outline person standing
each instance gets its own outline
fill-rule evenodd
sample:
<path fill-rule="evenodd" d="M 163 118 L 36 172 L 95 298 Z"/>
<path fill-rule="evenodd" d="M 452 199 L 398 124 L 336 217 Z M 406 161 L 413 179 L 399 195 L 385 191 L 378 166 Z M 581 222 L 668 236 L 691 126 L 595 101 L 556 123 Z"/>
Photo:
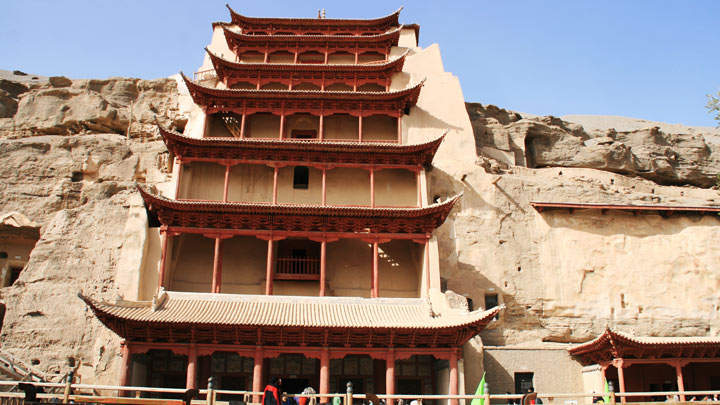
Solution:
<path fill-rule="evenodd" d="M 280 389 L 282 385 L 282 379 L 276 377 L 272 379 L 270 384 L 266 385 L 263 394 L 261 404 L 264 405 L 282 405 L 280 398 L 281 393 Z"/>

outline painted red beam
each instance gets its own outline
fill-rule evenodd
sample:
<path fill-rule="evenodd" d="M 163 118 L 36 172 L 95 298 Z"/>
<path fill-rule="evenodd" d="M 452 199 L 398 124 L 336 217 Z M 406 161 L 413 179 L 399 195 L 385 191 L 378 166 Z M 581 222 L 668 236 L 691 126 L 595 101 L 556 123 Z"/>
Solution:
<path fill-rule="evenodd" d="M 239 114 L 252 114 L 258 112 L 268 112 L 279 115 L 289 115 L 303 112 L 318 115 L 330 115 L 340 113 L 345 113 L 354 116 L 387 115 L 400 118 L 405 110 L 415 105 L 419 96 L 424 80 L 412 87 L 397 91 L 381 92 L 316 91 L 219 89 L 202 86 L 194 82 L 180 72 L 195 103 L 202 107 L 209 114 L 219 112 L 235 112 Z"/>
<path fill-rule="evenodd" d="M 158 125 L 159 132 L 170 152 L 184 161 L 226 161 L 269 163 L 284 162 L 306 164 L 331 164 L 372 165 L 384 167 L 403 167 L 407 168 L 430 167 L 435 154 L 446 134 L 423 144 L 408 145 L 402 144 L 319 141 L 309 140 L 273 140 L 229 138 L 192 138 L 173 131 L 167 130 Z"/>
<path fill-rule="evenodd" d="M 425 234 L 431 233 L 443 223 L 461 194 L 443 202 L 420 208 L 351 207 L 218 202 L 179 201 L 153 195 L 137 186 L 148 210 L 155 215 L 161 224 L 172 227 L 230 229 L 317 232 L 340 232 L 366 234 L 394 233 Z"/>
<path fill-rule="evenodd" d="M 391 46 L 397 46 L 401 31 L 403 27 L 402 25 L 383 33 L 356 36 L 352 35 L 257 35 L 241 33 L 229 29 L 227 25 L 222 25 L 226 40 L 231 49 L 239 50 L 260 49 L 270 48 L 274 50 L 283 49 L 297 49 L 301 50 L 316 49 L 323 50 L 327 49 L 334 50 L 353 50 L 357 49 L 378 51 L 386 54 Z"/>
<path fill-rule="evenodd" d="M 227 5 L 231 18 L 231 22 L 246 30 L 265 30 L 269 32 L 276 31 L 296 30 L 301 29 L 315 32 L 319 31 L 328 32 L 348 32 L 348 30 L 357 29 L 362 33 L 384 31 L 399 24 L 399 17 L 402 7 L 390 14 L 382 17 L 371 19 L 353 19 L 297 18 L 257 17 L 252 17 L 243 15 L 236 12 Z"/>
<path fill-rule="evenodd" d="M 677 206 L 655 205 L 636 205 L 614 204 L 575 203 L 534 202 L 530 202 L 531 206 L 539 212 L 550 210 L 567 210 L 571 212 L 576 209 L 598 209 L 604 212 L 611 210 L 626 211 L 636 214 L 639 213 L 657 213 L 661 215 L 673 213 L 687 213 L 691 212 L 708 213 L 716 213 L 720 212 L 720 206 Z"/>
<path fill-rule="evenodd" d="M 217 76 L 229 87 L 238 82 L 244 81 L 261 86 L 269 82 L 280 82 L 286 84 L 311 83 L 321 86 L 337 83 L 359 86 L 368 83 L 373 83 L 385 86 L 393 74 L 401 71 L 408 51 L 396 58 L 386 62 L 367 64 L 322 64 L 300 63 L 239 63 L 228 60 L 214 54 L 206 48 Z"/>

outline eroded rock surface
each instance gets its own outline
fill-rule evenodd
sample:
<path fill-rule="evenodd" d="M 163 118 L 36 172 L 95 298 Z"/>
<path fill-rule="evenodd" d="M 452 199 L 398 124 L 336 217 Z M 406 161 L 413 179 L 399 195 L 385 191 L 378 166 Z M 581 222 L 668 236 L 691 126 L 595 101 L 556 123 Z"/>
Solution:
<path fill-rule="evenodd" d="M 508 163 L 532 168 L 555 167 L 592 168 L 623 174 L 642 177 L 663 185 L 690 185 L 707 188 L 715 185 L 716 177 L 720 170 L 720 133 L 713 130 L 701 132 L 694 128 L 675 125 L 664 125 L 662 129 L 655 123 L 647 122 L 648 127 L 619 130 L 606 127 L 597 127 L 587 130 L 582 125 L 565 121 L 555 117 L 534 117 L 523 118 L 520 114 L 477 103 L 465 103 L 472 122 L 479 154 L 494 158 Z"/>
<path fill-rule="evenodd" d="M 14 96 L 4 96 L 0 91 L 0 125 L 0 137 L 19 137 L 51 134 L 58 135 L 66 135 L 96 133 L 128 134 L 128 126 L 130 137 L 149 138 L 156 136 L 155 125 L 155 117 L 166 127 L 175 127 L 184 120 L 174 121 L 178 117 L 177 88 L 176 81 L 172 79 L 145 80 L 129 78 L 120 78 L 80 80 L 73 80 L 63 77 L 50 77 L 47 82 L 32 85 L 29 90 Z M 0 89 L 4 88 L 0 82 Z"/>

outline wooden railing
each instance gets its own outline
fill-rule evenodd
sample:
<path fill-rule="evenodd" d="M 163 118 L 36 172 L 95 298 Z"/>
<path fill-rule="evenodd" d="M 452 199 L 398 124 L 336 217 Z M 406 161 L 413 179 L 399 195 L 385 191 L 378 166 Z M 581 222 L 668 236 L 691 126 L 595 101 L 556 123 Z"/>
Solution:
<path fill-rule="evenodd" d="M 40 402 L 100 404 L 175 405 L 195 404 L 200 405 L 223 405 L 229 403 L 216 399 L 219 393 L 250 404 L 256 404 L 262 392 L 219 390 L 214 389 L 214 383 L 211 376 L 207 389 L 193 390 L 146 387 L 132 387 L 80 384 L 70 383 L 71 377 L 64 383 L 34 383 L 35 387 L 52 388 L 60 388 L 63 392 L 59 394 L 37 394 L 35 401 L 24 401 L 25 394 L 14 392 L 0 392 L 0 405 L 28 405 Z M 472 399 L 483 399 L 485 405 L 498 404 L 505 404 L 511 401 L 519 404 L 523 396 L 514 394 L 506 395 L 491 395 L 487 384 L 484 395 L 394 395 L 354 393 L 352 385 L 348 383 L 346 393 L 312 394 L 282 394 L 287 397 L 309 397 L 308 405 L 334 402 L 334 398 L 340 398 L 342 405 L 349 405 L 370 399 L 382 399 L 388 404 L 402 405 L 416 399 L 421 403 L 442 405 L 447 404 L 469 405 Z M 616 393 L 612 391 L 605 393 L 538 393 L 537 397 L 542 399 L 544 404 L 563 404 L 569 401 L 579 404 L 591 404 L 594 398 L 602 396 L 608 398 L 610 404 L 615 405 L 624 397 L 628 399 L 632 397 L 681 396 L 707 396 L 720 395 L 720 391 L 702 391 L 636 392 Z M 17 381 L 0 381 L 0 386 L 15 386 Z M 150 394 L 160 395 L 161 398 L 142 398 Z M 636 404 L 653 404 L 650 402 L 632 402 Z M 694 403 L 713 403 L 710 401 L 698 401 Z M 104 395 L 96 395 L 100 391 Z"/>
<path fill-rule="evenodd" d="M 282 257 L 277 259 L 276 266 L 275 279 L 294 280 L 318 280 L 320 276 L 320 258 L 315 258 Z"/>

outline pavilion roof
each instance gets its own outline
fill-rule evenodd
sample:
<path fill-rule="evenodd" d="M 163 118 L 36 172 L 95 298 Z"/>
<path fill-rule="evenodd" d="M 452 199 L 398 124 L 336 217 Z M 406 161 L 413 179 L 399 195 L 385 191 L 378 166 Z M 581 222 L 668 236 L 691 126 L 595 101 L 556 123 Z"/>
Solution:
<path fill-rule="evenodd" d="M 287 162 L 329 164 L 338 163 L 366 165 L 419 166 L 430 167 L 434 156 L 444 138 L 445 134 L 423 144 L 371 143 L 306 140 L 253 139 L 228 137 L 200 138 L 189 137 L 174 131 L 170 131 L 158 125 L 159 131 L 168 149 L 175 155 L 184 160 L 209 161 L 228 161 Z"/>
<path fill-rule="evenodd" d="M 161 224 L 172 227 L 211 229 L 241 229 L 281 231 L 324 232 L 347 232 L 361 234 L 430 234 L 444 222 L 450 211 L 462 194 L 457 195 L 442 202 L 419 208 L 393 207 L 332 206 L 204 201 L 174 200 L 151 194 L 138 185 L 139 190 L 148 210 L 155 215 Z"/>
<path fill-rule="evenodd" d="M 454 312 L 440 315 L 434 314 L 431 305 L 422 299 L 397 298 L 318 297 L 275 296 L 169 292 L 161 291 L 155 301 L 109 303 L 80 296 L 106 326 L 125 339 L 161 341 L 165 340 L 202 342 L 207 341 L 256 344 L 260 334 L 264 345 L 303 343 L 311 345 L 384 345 L 407 346 L 460 345 L 482 330 L 503 307 L 496 307 L 486 311 Z"/>
<path fill-rule="evenodd" d="M 588 342 L 573 347 L 567 350 L 574 356 L 578 356 L 587 364 L 591 364 L 623 358 L 628 359 L 662 358 L 715 357 L 720 353 L 720 337 L 639 337 L 607 328 L 603 334 Z"/>
<path fill-rule="evenodd" d="M 334 50 L 359 48 L 366 51 L 371 50 L 386 51 L 392 46 L 397 46 L 402 28 L 402 25 L 382 33 L 365 35 L 256 35 L 240 33 L 229 29 L 227 25 L 222 25 L 225 37 L 230 49 L 240 50 L 257 49 L 265 49 L 266 46 L 273 50 L 286 49 L 299 49 L 303 50 L 316 49 L 330 49 Z"/>
<path fill-rule="evenodd" d="M 385 30 L 390 27 L 395 26 L 399 24 L 399 17 L 402 7 L 390 14 L 382 17 L 371 19 L 348 19 L 292 18 L 262 17 L 251 17 L 242 15 L 236 12 L 227 4 L 231 17 L 232 23 L 246 29 L 251 28 L 256 29 L 271 28 L 288 28 L 305 27 L 313 29 L 322 28 L 334 28 L 340 30 L 345 30 L 356 27 L 361 27 L 379 30 Z"/>
<path fill-rule="evenodd" d="M 542 202 L 531 202 L 531 206 L 535 208 L 538 212 L 553 210 L 567 210 L 572 213 L 575 209 L 597 209 L 601 210 L 603 214 L 608 211 L 614 210 L 630 212 L 634 214 L 642 213 L 647 214 L 658 214 L 662 216 L 667 216 L 671 214 L 694 213 L 706 214 L 707 213 L 716 213 L 720 212 L 720 206 L 691 206 L 669 205 L 645 205 L 623 204 L 589 203 Z"/>
<path fill-rule="evenodd" d="M 219 89 L 203 86 L 195 82 L 180 72 L 195 103 L 204 108 L 207 113 L 227 111 L 251 113 L 256 112 L 271 112 L 284 111 L 289 114 L 296 112 L 312 112 L 325 111 L 329 114 L 334 113 L 347 113 L 355 116 L 362 115 L 366 116 L 385 113 L 397 116 L 401 115 L 403 111 L 415 105 L 418 99 L 424 80 L 412 87 L 396 91 L 380 92 L 369 92 L 298 90 L 258 90 L 236 89 Z"/>
<path fill-rule="evenodd" d="M 241 63 L 228 60 L 213 53 L 207 48 L 205 48 L 217 73 L 219 78 L 223 79 L 228 76 L 239 75 L 244 75 L 251 72 L 255 77 L 260 73 L 266 72 L 271 73 L 284 73 L 288 74 L 305 72 L 322 73 L 329 75 L 344 73 L 369 73 L 374 72 L 390 74 L 401 71 L 406 57 L 410 50 L 406 50 L 402 55 L 390 60 L 370 63 L 354 64 L 328 64 L 306 63 Z"/>

